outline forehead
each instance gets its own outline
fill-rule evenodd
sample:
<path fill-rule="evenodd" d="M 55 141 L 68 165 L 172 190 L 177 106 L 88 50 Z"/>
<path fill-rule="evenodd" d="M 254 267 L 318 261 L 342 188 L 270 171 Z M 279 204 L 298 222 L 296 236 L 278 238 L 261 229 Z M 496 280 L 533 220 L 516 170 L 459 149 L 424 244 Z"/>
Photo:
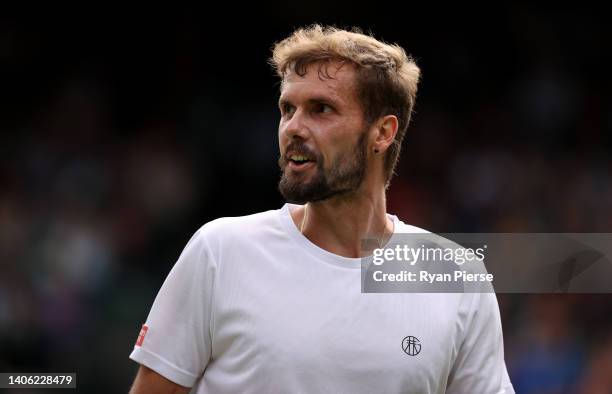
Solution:
<path fill-rule="evenodd" d="M 330 61 L 328 62 L 317 62 L 309 64 L 305 69 L 306 72 L 302 77 L 293 70 L 289 70 L 282 82 L 281 89 L 281 99 L 290 100 L 308 99 L 312 96 L 323 97 L 348 104 L 356 99 L 356 78 L 357 74 L 354 66 L 350 64 L 338 61 Z"/>

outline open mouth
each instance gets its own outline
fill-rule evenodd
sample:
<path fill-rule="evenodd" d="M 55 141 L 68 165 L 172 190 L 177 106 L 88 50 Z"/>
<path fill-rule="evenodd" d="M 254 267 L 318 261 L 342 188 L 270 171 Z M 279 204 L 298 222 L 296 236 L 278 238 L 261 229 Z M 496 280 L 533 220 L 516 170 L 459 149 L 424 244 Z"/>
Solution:
<path fill-rule="evenodd" d="M 302 169 L 308 167 L 312 164 L 314 164 L 314 160 L 306 156 L 297 154 L 292 154 L 288 156 L 288 162 L 291 168 L 296 169 Z"/>

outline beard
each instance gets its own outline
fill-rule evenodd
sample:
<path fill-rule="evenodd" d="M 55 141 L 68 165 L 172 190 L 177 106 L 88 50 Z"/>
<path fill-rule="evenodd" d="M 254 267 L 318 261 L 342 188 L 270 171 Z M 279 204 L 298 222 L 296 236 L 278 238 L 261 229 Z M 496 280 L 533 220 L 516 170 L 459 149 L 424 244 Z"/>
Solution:
<path fill-rule="evenodd" d="M 303 204 L 310 202 L 315 202 L 349 194 L 357 190 L 361 185 L 365 177 L 367 162 L 367 128 L 361 134 L 353 149 L 348 149 L 335 157 L 329 170 L 325 171 L 325 164 L 321 155 L 316 154 L 300 143 L 293 143 L 286 149 L 306 153 L 311 157 L 316 158 L 316 166 L 310 180 L 306 179 L 308 175 L 291 173 L 287 168 L 287 158 L 280 157 L 279 162 L 282 172 L 278 187 L 281 194 L 288 203 Z"/>

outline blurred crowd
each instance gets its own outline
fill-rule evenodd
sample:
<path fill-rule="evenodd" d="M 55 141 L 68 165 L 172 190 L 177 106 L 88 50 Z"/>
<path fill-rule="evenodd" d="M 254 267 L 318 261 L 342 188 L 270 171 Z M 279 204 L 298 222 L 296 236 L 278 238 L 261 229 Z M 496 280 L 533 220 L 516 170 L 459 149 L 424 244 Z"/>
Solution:
<path fill-rule="evenodd" d="M 87 392 L 126 392 L 137 368 L 127 357 L 159 287 L 193 231 L 211 219 L 279 208 L 283 202 L 277 193 L 276 82 L 265 63 L 270 45 L 304 20 L 274 25 L 250 38 L 249 59 L 234 67 L 208 60 L 214 50 L 196 20 L 172 25 L 170 35 L 153 33 L 153 42 L 141 42 L 140 27 L 100 38 L 88 29 L 80 45 L 63 43 L 64 33 L 47 36 L 53 25 L 5 25 L 0 32 L 0 59 L 12 73 L 2 76 L 8 102 L 3 105 L 0 131 L 0 372 L 37 371 L 77 372 L 77 385 Z M 416 111 L 406 138 L 399 167 L 388 194 L 389 210 L 406 222 L 438 232 L 612 232 L 612 99 L 604 40 L 589 40 L 600 35 L 597 13 L 581 15 L 582 30 L 569 49 L 557 41 L 569 15 L 546 18 L 545 28 L 519 8 L 500 26 L 500 47 L 483 53 L 490 43 L 471 43 L 472 34 L 420 38 L 388 28 L 376 34 L 414 49 L 424 74 Z M 508 368 L 517 393 L 610 393 L 612 376 L 612 294 L 499 294 Z M 527 38 L 512 29 L 524 18 Z M 92 44 L 82 57 L 75 55 L 82 42 Z M 64 57 L 54 61 L 49 44 Z M 38 56 L 51 63 L 37 70 Z M 577 60 L 571 50 L 583 48 Z"/>

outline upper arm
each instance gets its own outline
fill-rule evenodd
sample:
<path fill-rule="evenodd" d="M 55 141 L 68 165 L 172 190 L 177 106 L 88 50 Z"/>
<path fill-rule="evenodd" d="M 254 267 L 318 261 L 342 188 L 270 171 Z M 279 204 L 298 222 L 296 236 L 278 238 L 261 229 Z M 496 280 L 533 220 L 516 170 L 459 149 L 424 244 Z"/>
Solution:
<path fill-rule="evenodd" d="M 141 365 L 139 369 L 129 394 L 143 394 L 147 393 L 156 394 L 184 394 L 189 393 L 190 389 L 179 385 L 167 379 L 153 370 Z"/>
<path fill-rule="evenodd" d="M 209 361 L 211 353 L 211 313 L 215 270 L 215 266 L 202 232 L 198 231 L 190 240 L 165 280 L 154 301 L 141 334 L 130 355 L 131 359 L 155 371 L 162 376 L 184 387 L 192 387 L 202 375 Z"/>

